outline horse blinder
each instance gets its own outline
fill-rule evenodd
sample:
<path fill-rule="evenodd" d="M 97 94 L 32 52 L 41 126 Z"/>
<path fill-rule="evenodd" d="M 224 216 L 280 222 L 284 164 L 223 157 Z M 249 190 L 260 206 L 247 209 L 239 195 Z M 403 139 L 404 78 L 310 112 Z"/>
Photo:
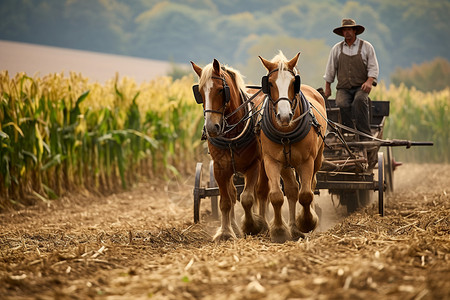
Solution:
<path fill-rule="evenodd" d="M 265 94 L 269 94 L 270 92 L 270 85 L 268 75 L 266 75 L 262 77 L 261 85 L 262 89 L 262 92 Z M 294 94 L 298 94 L 300 92 L 301 80 L 301 79 L 299 75 L 295 75 L 294 88 Z"/>
<path fill-rule="evenodd" d="M 203 99 L 201 94 L 199 90 L 199 85 L 197 84 L 192 86 L 194 97 L 196 101 L 197 104 L 201 104 L 203 103 Z"/>
<path fill-rule="evenodd" d="M 203 104 L 203 98 L 200 92 L 198 84 L 192 86 L 193 93 L 197 104 Z M 224 103 L 226 104 L 230 101 L 231 95 L 230 89 L 228 85 L 224 81 L 224 86 L 223 90 L 224 96 Z"/>
<path fill-rule="evenodd" d="M 269 94 L 270 92 L 269 79 L 267 75 L 266 75 L 262 77 L 261 85 L 262 89 L 262 92 L 265 94 Z"/>
<path fill-rule="evenodd" d="M 294 90 L 294 94 L 298 94 L 300 92 L 301 80 L 301 79 L 299 75 L 295 75 Z"/>
<path fill-rule="evenodd" d="M 223 88 L 224 96 L 224 103 L 227 104 L 230 100 L 231 95 L 230 93 L 230 89 L 228 85 L 227 85 L 225 81 L 224 84 L 224 90 Z"/>

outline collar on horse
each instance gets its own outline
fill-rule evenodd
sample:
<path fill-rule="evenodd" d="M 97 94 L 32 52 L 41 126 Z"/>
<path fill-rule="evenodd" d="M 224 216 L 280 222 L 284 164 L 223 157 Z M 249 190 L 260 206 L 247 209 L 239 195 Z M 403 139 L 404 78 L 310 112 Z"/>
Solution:
<path fill-rule="evenodd" d="M 270 106 L 269 101 L 266 101 L 263 115 L 261 123 L 261 127 L 265 135 L 273 142 L 284 145 L 297 143 L 306 137 L 310 130 L 311 126 L 314 126 L 317 130 L 320 125 L 314 115 L 311 109 L 310 103 L 306 99 L 303 93 L 300 90 L 299 94 L 301 107 L 303 108 L 303 113 L 293 121 L 299 121 L 296 127 L 292 131 L 288 132 L 284 132 L 277 130 L 273 124 L 272 115 L 269 106 Z"/>

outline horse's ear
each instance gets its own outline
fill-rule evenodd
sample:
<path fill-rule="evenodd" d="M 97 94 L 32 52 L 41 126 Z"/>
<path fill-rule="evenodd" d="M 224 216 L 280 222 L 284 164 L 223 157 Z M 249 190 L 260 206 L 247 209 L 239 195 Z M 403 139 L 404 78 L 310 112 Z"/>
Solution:
<path fill-rule="evenodd" d="M 268 71 L 270 71 L 276 68 L 277 66 L 276 64 L 269 61 L 265 59 L 260 56 L 258 56 L 262 63 Z"/>
<path fill-rule="evenodd" d="M 290 70 L 293 70 L 295 67 L 298 61 L 298 57 L 299 58 L 300 53 L 299 51 L 295 57 L 290 60 L 287 64 Z"/>
<path fill-rule="evenodd" d="M 203 68 L 201 68 L 194 63 L 195 62 L 190 61 L 190 63 L 191 63 L 194 70 L 198 76 L 199 77 L 201 77 L 202 69 Z"/>
<path fill-rule="evenodd" d="M 218 60 L 216 59 L 214 59 L 213 63 L 213 67 L 214 71 L 218 74 L 220 74 L 220 64 Z"/>

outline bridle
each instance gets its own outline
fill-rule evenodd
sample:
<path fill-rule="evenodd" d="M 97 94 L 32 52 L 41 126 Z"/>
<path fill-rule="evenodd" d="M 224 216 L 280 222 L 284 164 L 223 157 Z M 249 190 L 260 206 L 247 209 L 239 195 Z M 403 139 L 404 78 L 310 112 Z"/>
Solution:
<path fill-rule="evenodd" d="M 285 70 L 289 72 L 294 76 L 295 80 L 294 85 L 294 95 L 293 99 L 289 99 L 288 97 L 281 97 L 274 101 L 272 97 L 271 98 L 270 87 L 269 78 L 271 74 L 272 74 L 279 71 L 279 68 L 276 68 L 268 73 L 268 74 L 262 77 L 262 91 L 267 95 L 273 106 L 273 107 L 275 111 L 275 107 L 280 101 L 285 100 L 287 100 L 290 104 L 292 112 L 293 110 L 294 112 L 298 104 L 297 95 L 300 91 L 301 79 L 299 75 L 295 74 L 292 70 L 288 69 Z"/>
<path fill-rule="evenodd" d="M 212 79 L 222 80 L 223 91 L 224 95 L 224 99 L 222 107 L 218 110 L 208 109 L 203 110 L 204 115 L 208 112 L 222 115 L 222 123 L 221 129 L 220 136 L 223 136 L 235 129 L 239 125 L 244 122 L 247 122 L 244 128 L 248 128 L 248 121 L 253 118 L 251 102 L 261 91 L 256 92 L 252 97 L 248 97 L 241 89 L 240 91 L 240 95 L 242 102 L 235 110 L 226 115 L 225 114 L 225 109 L 226 105 L 230 102 L 231 96 L 230 89 L 226 81 L 224 76 L 221 75 L 220 77 L 216 76 L 211 76 Z M 228 119 L 237 113 L 237 112 L 244 108 L 244 117 L 234 124 L 228 124 Z M 200 92 L 198 83 L 192 87 L 195 99 L 198 104 L 203 104 L 203 98 Z"/>
<path fill-rule="evenodd" d="M 204 109 L 204 114 L 208 113 L 214 113 L 224 115 L 226 105 L 229 103 L 230 99 L 230 89 L 224 77 L 223 76 L 219 77 L 215 76 L 211 76 L 212 79 L 217 79 L 222 80 L 223 91 L 224 95 L 224 99 L 222 107 L 221 106 L 220 110 Z"/>

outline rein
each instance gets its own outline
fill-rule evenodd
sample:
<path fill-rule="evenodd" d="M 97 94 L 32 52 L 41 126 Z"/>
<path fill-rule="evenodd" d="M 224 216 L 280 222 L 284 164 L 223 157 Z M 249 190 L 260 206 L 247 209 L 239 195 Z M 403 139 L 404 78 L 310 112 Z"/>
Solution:
<path fill-rule="evenodd" d="M 248 119 L 252 118 L 252 111 L 251 107 L 247 107 L 256 96 L 258 96 L 261 91 L 261 87 L 254 87 L 260 89 L 256 93 L 249 98 L 241 89 L 240 91 L 240 95 L 242 102 L 235 110 L 228 114 L 224 115 L 226 106 L 230 100 L 230 95 L 229 88 L 224 77 L 213 76 L 210 78 L 222 80 L 225 93 L 225 100 L 222 107 L 218 110 L 214 110 L 210 109 L 203 111 L 204 115 L 208 112 L 211 113 L 221 114 L 222 116 L 224 126 L 222 126 L 222 130 L 220 134 L 222 137 L 230 132 L 243 122 L 247 121 Z M 226 121 L 230 118 L 234 115 L 241 110 L 247 108 L 244 117 L 236 123 L 231 125 Z"/>
<path fill-rule="evenodd" d="M 240 97 L 242 102 L 235 110 L 225 116 L 223 111 L 206 110 L 203 112 L 210 112 L 222 114 L 224 124 L 221 136 L 213 138 L 208 136 L 207 138 L 209 142 L 216 147 L 222 149 L 229 149 L 231 151 L 244 148 L 252 142 L 255 136 L 254 127 L 254 123 L 255 123 L 252 104 L 252 100 L 260 94 L 261 87 L 257 92 L 250 97 L 249 97 L 240 89 Z M 245 115 L 237 123 L 230 125 L 226 121 L 242 109 L 245 109 Z M 237 136 L 230 138 L 225 137 L 225 135 L 237 128 L 235 127 L 245 122 L 245 128 Z M 226 83 L 223 77 L 221 78 L 224 82 L 224 86 Z M 223 108 L 229 102 L 225 102 Z M 212 77 L 216 79 L 219 79 L 219 77 Z"/>

